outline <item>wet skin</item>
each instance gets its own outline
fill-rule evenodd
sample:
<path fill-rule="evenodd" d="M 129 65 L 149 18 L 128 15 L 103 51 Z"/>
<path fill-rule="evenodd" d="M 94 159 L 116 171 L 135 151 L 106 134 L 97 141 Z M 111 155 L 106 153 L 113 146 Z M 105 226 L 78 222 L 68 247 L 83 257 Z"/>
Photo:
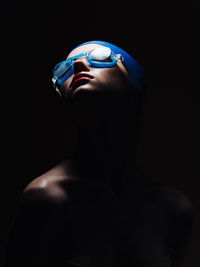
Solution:
<path fill-rule="evenodd" d="M 136 164 L 130 159 L 133 154 L 128 154 L 135 144 L 130 140 L 134 135 L 134 128 L 129 128 L 130 120 L 134 115 L 127 113 L 127 103 L 121 104 L 126 99 L 124 90 L 129 84 L 128 75 L 121 62 L 112 68 L 91 68 L 85 57 L 75 60 L 74 67 L 75 73 L 63 85 L 61 92 L 70 108 L 67 118 L 71 119 L 67 130 L 72 132 L 73 147 L 71 156 L 46 173 L 32 181 L 24 190 L 19 206 L 8 248 L 8 255 L 5 267 L 17 266 L 42 267 L 52 266 L 63 267 L 83 266 L 88 267 L 124 267 L 128 266 L 147 267 L 169 267 L 180 266 L 186 247 L 193 216 L 193 210 L 190 201 L 181 193 L 173 189 L 156 184 L 146 177 L 136 168 Z M 77 73 L 87 73 L 93 77 L 73 87 L 71 83 Z M 69 57 L 94 49 L 100 45 L 87 45 L 73 50 Z M 71 103 L 66 96 L 69 91 L 71 95 Z"/>

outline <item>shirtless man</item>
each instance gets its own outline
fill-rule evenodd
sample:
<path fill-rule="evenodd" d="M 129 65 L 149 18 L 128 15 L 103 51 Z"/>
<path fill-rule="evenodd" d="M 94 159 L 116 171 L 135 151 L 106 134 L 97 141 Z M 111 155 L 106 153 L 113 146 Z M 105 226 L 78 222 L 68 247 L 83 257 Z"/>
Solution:
<path fill-rule="evenodd" d="M 143 175 L 136 163 L 137 125 L 144 84 L 144 76 L 143 71 L 139 64 L 123 50 L 109 43 L 98 41 L 94 41 L 83 44 L 71 51 L 67 58 L 71 59 L 61 63 L 55 67 L 53 81 L 66 106 L 65 114 L 66 120 L 67 140 L 63 140 L 63 146 L 70 150 L 70 155 L 59 164 L 41 176 L 35 179 L 25 188 L 20 201 L 10 237 L 7 252 L 6 267 L 18 266 L 23 267 L 81 267 L 170 267 L 181 266 L 188 239 L 193 217 L 193 209 L 189 200 L 181 193 L 173 189 L 159 185 Z"/>

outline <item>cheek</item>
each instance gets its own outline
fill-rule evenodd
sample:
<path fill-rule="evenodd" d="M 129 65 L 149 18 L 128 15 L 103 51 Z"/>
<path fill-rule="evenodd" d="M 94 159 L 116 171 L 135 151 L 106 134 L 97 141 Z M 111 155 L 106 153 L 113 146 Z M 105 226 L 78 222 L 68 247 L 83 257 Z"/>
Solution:
<path fill-rule="evenodd" d="M 125 87 L 128 81 L 128 77 L 117 67 L 112 67 L 114 68 L 102 68 L 96 69 L 94 70 L 95 76 L 95 81 L 97 85 L 98 86 L 103 89 L 104 88 L 109 88 L 109 90 L 120 91 Z"/>

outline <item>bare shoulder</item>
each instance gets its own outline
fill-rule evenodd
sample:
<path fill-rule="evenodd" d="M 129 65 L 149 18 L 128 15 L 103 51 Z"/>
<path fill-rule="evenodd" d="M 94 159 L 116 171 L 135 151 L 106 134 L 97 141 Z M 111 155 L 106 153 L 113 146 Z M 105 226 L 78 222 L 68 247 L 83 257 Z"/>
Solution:
<path fill-rule="evenodd" d="M 148 188 L 145 192 L 144 197 L 145 195 L 145 209 L 151 211 L 151 215 L 154 213 L 157 220 L 160 217 L 165 218 L 169 221 L 173 220 L 177 222 L 188 222 L 188 223 L 193 221 L 195 211 L 194 210 L 193 204 L 189 198 L 188 196 L 178 190 L 177 189 L 166 186 L 160 185 L 155 185 L 148 187 Z"/>
<path fill-rule="evenodd" d="M 83 199 L 92 199 L 92 194 L 93 190 L 90 186 L 71 171 L 69 166 L 66 167 L 66 162 L 62 162 L 35 179 L 27 185 L 23 192 L 23 197 L 21 198 L 25 201 L 35 203 L 40 203 L 63 206 L 64 205 L 72 205 L 75 207 L 72 203 L 76 202 L 77 205 L 84 202 Z"/>
<path fill-rule="evenodd" d="M 62 204 L 67 202 L 68 200 L 68 193 L 66 189 L 66 183 L 70 183 L 71 179 L 67 172 L 63 167 L 62 163 L 56 166 L 40 176 L 36 178 L 27 185 L 23 192 L 22 200 L 29 202 L 42 203 Z"/>
<path fill-rule="evenodd" d="M 154 178 L 144 175 L 142 171 L 139 170 L 136 177 L 138 180 L 137 185 L 131 194 L 136 196 L 135 199 L 140 202 L 145 209 L 155 211 L 156 213 L 160 211 L 164 211 L 167 213 L 169 212 L 184 215 L 184 214 L 189 216 L 193 214 L 194 210 L 193 204 L 188 196 L 176 189 L 165 185 L 159 184 Z"/>
<path fill-rule="evenodd" d="M 153 191 L 158 198 L 159 201 L 159 199 L 161 200 L 161 204 L 163 204 L 171 211 L 177 214 L 177 213 L 181 215 L 186 215 L 191 213 L 192 214 L 194 209 L 191 201 L 188 196 L 174 188 L 173 188 L 166 186 L 156 186 L 153 190 Z"/>

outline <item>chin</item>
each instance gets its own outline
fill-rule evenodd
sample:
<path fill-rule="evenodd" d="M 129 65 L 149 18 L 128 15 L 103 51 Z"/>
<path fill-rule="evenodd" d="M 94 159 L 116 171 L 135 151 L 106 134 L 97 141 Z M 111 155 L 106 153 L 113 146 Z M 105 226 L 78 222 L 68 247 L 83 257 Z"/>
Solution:
<path fill-rule="evenodd" d="M 89 83 L 85 83 L 87 84 L 81 85 L 80 86 L 73 90 L 72 95 L 73 98 L 79 96 L 83 96 L 88 95 L 97 91 L 98 89 L 93 85 Z"/>

